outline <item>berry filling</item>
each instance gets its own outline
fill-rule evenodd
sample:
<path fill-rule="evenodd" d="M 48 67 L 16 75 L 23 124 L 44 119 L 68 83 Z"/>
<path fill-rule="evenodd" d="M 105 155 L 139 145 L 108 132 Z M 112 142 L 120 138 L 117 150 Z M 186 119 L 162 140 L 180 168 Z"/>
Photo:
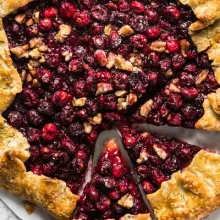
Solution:
<path fill-rule="evenodd" d="M 189 165 L 195 155 L 195 154 L 199 152 L 201 148 L 197 146 L 189 144 L 180 140 L 174 138 L 170 139 L 166 138 L 162 136 L 153 135 L 146 132 L 141 132 L 134 128 L 125 125 L 121 125 L 119 128 L 122 135 L 123 142 L 124 146 L 128 153 L 131 158 L 146 194 L 149 194 L 154 192 L 160 188 L 161 183 L 169 179 L 172 174 L 184 168 Z"/>
<path fill-rule="evenodd" d="M 79 202 L 79 206 L 77 209 L 75 217 L 76 219 L 89 220 L 120 219 L 123 216 L 127 214 L 131 214 L 148 213 L 147 208 L 144 204 L 137 186 L 132 178 L 132 175 L 125 163 L 123 159 L 120 151 L 114 139 L 107 142 L 106 148 L 102 154 L 95 169 L 94 173 L 92 177 L 91 183 L 87 184 L 84 190 L 84 192 Z"/>

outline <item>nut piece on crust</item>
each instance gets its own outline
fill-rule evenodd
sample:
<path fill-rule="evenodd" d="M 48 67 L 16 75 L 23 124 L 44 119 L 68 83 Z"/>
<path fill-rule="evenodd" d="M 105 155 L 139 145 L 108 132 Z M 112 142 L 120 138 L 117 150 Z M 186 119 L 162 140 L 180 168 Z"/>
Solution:
<path fill-rule="evenodd" d="M 151 108 L 153 104 L 153 100 L 149 99 L 151 100 L 149 100 L 144 104 L 141 106 L 140 111 L 140 115 L 144 117 L 147 117 L 148 115 L 151 110 Z"/>
<path fill-rule="evenodd" d="M 134 34 L 134 32 L 132 28 L 128 25 L 126 25 L 122 26 L 119 30 L 119 34 L 123 37 L 127 37 L 133 34 Z"/>

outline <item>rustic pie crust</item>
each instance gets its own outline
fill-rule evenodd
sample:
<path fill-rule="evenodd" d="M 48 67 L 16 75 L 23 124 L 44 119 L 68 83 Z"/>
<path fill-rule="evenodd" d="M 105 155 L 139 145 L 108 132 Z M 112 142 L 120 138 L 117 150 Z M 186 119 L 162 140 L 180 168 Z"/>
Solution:
<path fill-rule="evenodd" d="M 4 189 L 18 196 L 24 200 L 38 205 L 47 211 L 53 216 L 58 219 L 71 219 L 79 197 L 73 194 L 63 181 L 42 176 L 37 176 L 31 172 L 27 172 L 24 163 L 30 157 L 29 150 L 29 145 L 27 141 L 20 132 L 6 124 L 3 118 L 0 116 L 0 188 Z M 167 219 L 171 220 L 180 219 L 200 219 L 210 213 L 220 205 L 220 193 L 219 188 L 220 182 L 220 156 L 216 154 L 201 150 L 194 158 L 191 164 L 182 171 L 173 174 L 170 180 L 164 182 L 159 190 L 154 193 L 147 196 L 155 212 L 156 216 L 159 220 Z M 199 20 L 190 26 L 190 30 L 192 34 L 192 39 L 197 46 L 199 51 L 207 50 L 210 60 L 213 60 L 213 67 L 215 71 L 217 81 L 220 82 L 219 40 L 219 32 L 220 4 L 219 0 L 181 0 L 182 3 L 191 6 Z M 19 75 L 17 71 L 14 67 L 10 55 L 7 38 L 2 23 L 2 18 L 31 2 L 30 0 L 0 0 L 0 86 L 0 111 L 1 113 L 7 109 L 13 101 L 16 94 L 22 92 L 22 83 Z M 203 104 L 205 113 L 203 117 L 198 121 L 196 127 L 202 129 L 220 131 L 220 114 L 219 90 L 209 95 Z M 127 215 L 121 218 L 127 220 L 144 220 L 151 219 L 148 213 L 145 215 Z"/>

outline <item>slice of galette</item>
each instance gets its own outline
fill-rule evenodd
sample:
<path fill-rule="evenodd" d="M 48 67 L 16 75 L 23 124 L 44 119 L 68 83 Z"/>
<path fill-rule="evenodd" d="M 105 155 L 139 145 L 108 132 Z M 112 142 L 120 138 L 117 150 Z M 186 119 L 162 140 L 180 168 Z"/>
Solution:
<path fill-rule="evenodd" d="M 131 172 L 127 166 L 117 145 L 116 141 L 113 139 L 107 142 L 104 150 L 95 168 L 92 176 L 91 183 L 88 183 L 84 190 L 84 192 L 78 204 L 78 207 L 75 215 L 75 219 L 86 220 L 93 220 L 116 219 L 124 219 L 123 215 L 130 214 L 137 215 L 134 219 L 151 219 L 146 206 L 142 198 L 138 188 L 133 179 Z"/>
<path fill-rule="evenodd" d="M 161 136 L 154 135 L 146 132 L 141 132 L 136 129 L 135 129 L 125 125 L 119 127 L 120 131 L 122 135 L 123 143 L 134 165 L 143 188 L 144 189 L 156 216 L 159 220 L 172 219 L 201 219 L 209 214 L 220 206 L 220 196 L 219 183 L 220 167 L 219 163 L 220 159 L 219 155 L 215 153 L 197 146 L 188 144 L 185 142 L 173 138 L 171 139 Z"/>

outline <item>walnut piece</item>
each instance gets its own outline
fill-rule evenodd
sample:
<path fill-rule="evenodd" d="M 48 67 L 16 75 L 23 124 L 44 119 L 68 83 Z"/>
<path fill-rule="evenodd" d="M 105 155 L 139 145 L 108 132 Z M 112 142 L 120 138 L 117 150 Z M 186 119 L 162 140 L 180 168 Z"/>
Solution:
<path fill-rule="evenodd" d="M 15 16 L 15 21 L 19 24 L 23 24 L 26 20 L 26 15 L 24 14 L 19 14 Z"/>
<path fill-rule="evenodd" d="M 15 47 L 10 49 L 10 51 L 14 54 L 19 58 L 27 58 L 29 57 L 28 48 L 29 50 L 29 45 L 27 44 L 24 45 Z"/>
<path fill-rule="evenodd" d="M 127 105 L 131 105 L 137 102 L 137 95 L 132 93 L 131 92 L 128 96 L 127 94 L 126 101 Z"/>
<path fill-rule="evenodd" d="M 34 19 L 35 23 L 38 23 L 40 19 L 40 11 L 36 11 L 35 14 L 34 12 L 32 18 Z"/>
<path fill-rule="evenodd" d="M 29 56 L 33 59 L 37 60 L 38 59 L 42 56 L 42 54 L 39 49 L 40 48 L 35 48 L 29 52 Z"/>
<path fill-rule="evenodd" d="M 148 160 L 149 154 L 148 153 L 143 151 L 142 153 L 141 151 L 139 158 L 135 161 L 139 164 L 141 164 Z"/>
<path fill-rule="evenodd" d="M 119 57 L 118 55 L 115 59 L 115 66 L 116 68 L 130 72 L 134 71 L 133 70 L 133 66 L 131 62 L 130 61 L 126 61 L 123 57 L 119 55 Z"/>
<path fill-rule="evenodd" d="M 122 97 L 126 95 L 127 93 L 127 91 L 125 90 L 119 90 L 115 92 L 116 97 Z"/>
<path fill-rule="evenodd" d="M 70 35 L 72 27 L 71 29 L 71 26 L 63 24 L 59 26 L 59 31 L 56 35 L 55 38 L 58 42 L 63 43 L 65 39 L 66 38 Z"/>
<path fill-rule="evenodd" d="M 126 103 L 125 98 L 118 98 L 118 105 L 117 106 L 118 110 L 126 110 L 127 106 L 127 101 Z"/>
<path fill-rule="evenodd" d="M 85 97 L 83 97 L 78 99 L 74 98 L 73 98 L 72 102 L 73 106 L 77 107 L 81 107 L 84 106 L 87 100 L 87 98 Z"/>
<path fill-rule="evenodd" d="M 115 62 L 116 54 L 115 54 L 111 52 L 109 52 L 107 60 L 107 65 L 105 66 L 109 69 L 110 69 L 114 66 Z"/>
<path fill-rule="evenodd" d="M 111 24 L 107 24 L 109 25 L 105 26 L 104 30 L 104 34 L 108 36 L 110 36 L 110 35 L 112 32 L 112 28 Z"/>
<path fill-rule="evenodd" d="M 166 48 L 166 42 L 160 41 L 155 41 L 151 43 L 150 48 L 152 50 L 156 52 L 165 52 Z"/>
<path fill-rule="evenodd" d="M 113 90 L 112 85 L 109 83 L 98 83 L 97 88 L 96 95 L 105 94 L 103 93 L 109 92 Z"/>
<path fill-rule="evenodd" d="M 190 44 L 189 43 L 186 39 L 182 39 L 184 40 L 180 40 L 180 42 L 181 52 L 184 57 L 187 57 L 187 55 L 189 51 Z"/>
<path fill-rule="evenodd" d="M 92 118 L 91 117 L 89 118 L 88 119 L 91 124 L 96 125 L 103 123 L 102 122 L 102 114 L 98 113 L 97 115 Z"/>
<path fill-rule="evenodd" d="M 132 208 L 134 204 L 134 200 L 132 195 L 131 194 L 127 194 L 123 196 L 118 202 L 119 205 L 123 207 L 128 209 Z"/>
<path fill-rule="evenodd" d="M 84 131 L 86 134 L 90 134 L 92 130 L 92 127 L 90 123 L 86 122 L 83 123 L 84 127 Z"/>
<path fill-rule="evenodd" d="M 26 26 L 30 26 L 34 24 L 34 20 L 32 19 L 28 19 L 25 24 Z"/>
<path fill-rule="evenodd" d="M 128 25 L 126 25 L 122 26 L 119 30 L 119 35 L 121 35 L 123 37 L 127 37 L 133 34 L 134 34 L 134 32 L 132 28 Z"/>
<path fill-rule="evenodd" d="M 144 117 L 147 117 L 149 113 L 151 110 L 151 108 L 153 104 L 153 100 L 151 99 L 149 100 L 144 104 L 141 106 L 140 111 L 140 115 Z"/>
<path fill-rule="evenodd" d="M 207 70 L 202 70 L 196 78 L 195 84 L 198 86 L 199 85 L 204 81 L 205 81 L 208 75 L 209 71 Z"/>
<path fill-rule="evenodd" d="M 161 159 L 165 160 L 166 159 L 168 155 L 167 154 L 163 149 L 159 147 L 155 144 L 153 146 L 154 150 Z"/>

